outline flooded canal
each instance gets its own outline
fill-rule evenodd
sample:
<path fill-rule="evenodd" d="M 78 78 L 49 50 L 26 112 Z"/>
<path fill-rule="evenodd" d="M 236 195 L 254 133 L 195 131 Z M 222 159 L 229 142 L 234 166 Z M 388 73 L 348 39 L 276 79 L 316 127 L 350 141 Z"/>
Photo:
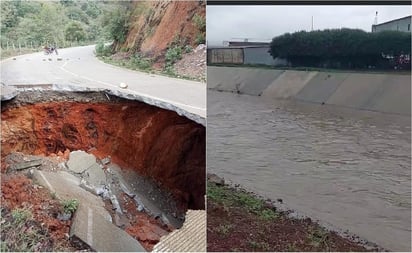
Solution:
<path fill-rule="evenodd" d="M 389 250 L 402 251 L 410 251 L 411 223 L 411 122 L 409 117 L 354 110 L 330 106 L 301 103 L 289 101 L 265 101 L 257 97 L 212 91 L 208 91 L 207 140 L 207 170 L 270 199 L 282 199 L 287 206 L 315 218 L 356 234 Z"/>

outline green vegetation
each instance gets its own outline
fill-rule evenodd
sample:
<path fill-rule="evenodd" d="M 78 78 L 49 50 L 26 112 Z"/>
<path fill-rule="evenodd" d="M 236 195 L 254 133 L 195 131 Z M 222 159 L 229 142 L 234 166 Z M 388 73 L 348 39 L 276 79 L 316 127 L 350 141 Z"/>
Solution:
<path fill-rule="evenodd" d="M 182 58 L 182 53 L 183 49 L 182 47 L 178 45 L 174 45 L 174 46 L 168 49 L 165 55 L 166 66 L 170 66 L 172 65 Z"/>
<path fill-rule="evenodd" d="M 73 21 L 66 26 L 65 33 L 65 39 L 68 41 L 83 41 L 86 37 L 86 33 L 80 22 L 74 21 Z"/>
<path fill-rule="evenodd" d="M 111 51 L 112 51 L 110 46 L 105 45 L 103 42 L 100 42 L 96 45 L 95 50 L 96 56 L 101 57 L 106 57 L 111 55 Z"/>
<path fill-rule="evenodd" d="M 197 14 L 195 14 L 192 19 L 192 20 L 194 24 L 198 30 L 199 31 L 196 36 L 195 40 L 196 44 L 204 44 L 206 40 L 206 21 L 205 17 L 203 17 Z"/>
<path fill-rule="evenodd" d="M 136 66 L 137 69 L 144 70 L 150 70 L 152 64 L 150 59 L 149 58 L 145 58 L 138 53 L 135 53 L 131 58 L 131 64 L 135 66 Z"/>
<path fill-rule="evenodd" d="M 72 214 L 77 210 L 79 203 L 79 201 L 75 199 L 69 199 L 71 200 L 66 200 L 62 201 L 62 202 L 64 213 L 68 213 Z"/>
<path fill-rule="evenodd" d="M 117 42 L 121 43 L 125 42 L 126 38 L 129 28 L 129 23 L 128 23 L 130 15 L 130 11 L 128 11 L 128 6 L 119 5 L 118 7 L 111 11 L 107 13 L 102 22 L 103 26 L 106 27 L 108 33 L 111 39 Z"/>
<path fill-rule="evenodd" d="M 220 226 L 215 229 L 216 231 L 217 232 L 224 236 L 225 235 L 227 235 L 229 233 L 233 226 L 229 224 L 224 224 L 226 225 L 221 224 Z"/>
<path fill-rule="evenodd" d="M 20 0 L 18 1 L 12 1 L 2 2 L 1 7 L 1 44 L 2 48 L 20 47 L 41 47 L 48 43 L 57 45 L 59 47 L 69 46 L 69 42 L 85 42 L 87 41 L 92 42 L 98 39 L 109 39 L 102 25 L 103 20 L 102 15 L 110 12 L 112 8 L 112 4 L 103 2 L 85 1 L 72 1 L 66 4 L 66 1 L 55 2 L 25 1 Z"/>
<path fill-rule="evenodd" d="M 12 210 L 11 214 L 13 219 L 16 224 L 20 224 L 27 221 L 27 220 L 32 218 L 32 213 L 27 209 L 22 209 L 19 208 Z"/>
<path fill-rule="evenodd" d="M 47 229 L 42 227 L 39 223 L 34 220 L 30 211 L 26 209 L 15 209 L 10 212 L 8 209 L 2 208 L 1 211 L 1 235 L 0 252 L 22 252 L 45 251 L 53 251 L 52 244 L 48 238 L 47 233 Z"/>
<path fill-rule="evenodd" d="M 56 1 L 30 1 L 18 0 L 16 1 L 2 1 L 1 5 L 0 26 L 1 38 L 0 36 L 1 52 L 1 58 L 37 51 L 41 50 L 45 45 L 54 45 L 60 48 L 93 44 L 99 41 L 107 41 L 124 42 L 129 28 L 128 23 L 129 14 L 128 9 L 130 2 L 116 1 L 70 1 L 66 0 Z"/>
<path fill-rule="evenodd" d="M 227 209 L 234 207 L 239 207 L 243 208 L 249 212 L 254 214 L 263 220 L 270 221 L 277 219 L 279 217 L 279 213 L 276 212 L 272 209 L 266 207 L 264 201 L 256 196 L 243 190 L 235 190 L 230 188 L 226 186 L 217 186 L 214 184 L 208 184 L 207 189 L 207 195 L 209 199 L 223 205 Z"/>
<path fill-rule="evenodd" d="M 278 57 L 287 59 L 295 67 L 303 66 L 308 67 L 314 67 L 344 69 L 366 69 L 370 68 L 383 69 L 392 69 L 397 56 L 404 54 L 410 54 L 411 50 L 411 33 L 400 32 L 396 31 L 387 31 L 376 33 L 369 33 L 356 29 L 344 29 L 331 29 L 319 31 L 289 33 L 273 38 L 270 47 L 271 54 L 274 58 Z M 391 61 L 389 57 L 396 57 Z"/>

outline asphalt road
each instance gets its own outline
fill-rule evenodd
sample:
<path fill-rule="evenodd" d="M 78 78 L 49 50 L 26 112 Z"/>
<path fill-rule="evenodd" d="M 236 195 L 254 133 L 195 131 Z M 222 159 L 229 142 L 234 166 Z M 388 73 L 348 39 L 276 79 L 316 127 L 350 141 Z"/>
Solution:
<path fill-rule="evenodd" d="M 206 84 L 198 82 L 174 78 L 134 71 L 106 64 L 99 60 L 94 55 L 94 45 L 88 46 L 63 49 L 58 49 L 59 55 L 46 55 L 42 52 L 24 55 L 15 57 L 15 61 L 11 58 L 5 60 L 0 63 L 1 71 L 1 82 L 10 85 L 28 84 L 32 85 L 45 84 L 53 84 L 72 85 L 125 91 L 172 104 L 182 109 L 205 118 L 206 116 Z M 119 87 L 120 83 L 124 83 L 128 85 L 128 89 L 122 89 Z"/>

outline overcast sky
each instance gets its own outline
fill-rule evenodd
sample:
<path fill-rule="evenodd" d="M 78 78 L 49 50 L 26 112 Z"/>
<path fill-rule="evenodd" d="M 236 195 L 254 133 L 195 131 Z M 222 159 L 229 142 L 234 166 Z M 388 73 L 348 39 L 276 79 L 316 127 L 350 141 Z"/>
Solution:
<path fill-rule="evenodd" d="M 223 41 L 231 40 L 234 38 L 253 38 L 249 40 L 270 40 L 274 37 L 289 32 L 305 30 L 310 32 L 312 23 L 312 15 L 314 18 L 314 30 L 321 30 L 331 28 L 358 28 L 370 32 L 375 18 L 375 12 L 378 11 L 378 23 L 382 23 L 391 20 L 411 15 L 411 6 L 207 6 L 207 39 L 209 45 L 222 45 Z"/>

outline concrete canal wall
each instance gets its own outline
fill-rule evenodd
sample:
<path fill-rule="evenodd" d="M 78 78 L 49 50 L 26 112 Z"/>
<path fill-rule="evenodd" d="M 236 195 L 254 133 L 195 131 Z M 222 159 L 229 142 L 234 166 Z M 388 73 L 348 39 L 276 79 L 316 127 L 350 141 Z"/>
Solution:
<path fill-rule="evenodd" d="M 326 72 L 283 70 L 236 67 L 220 67 L 208 66 L 208 88 L 214 90 L 238 93 L 264 97 L 267 99 L 293 99 L 313 103 L 320 103 L 348 107 L 356 109 L 398 114 L 411 116 L 411 76 L 406 74 L 388 74 L 337 72 Z"/>

